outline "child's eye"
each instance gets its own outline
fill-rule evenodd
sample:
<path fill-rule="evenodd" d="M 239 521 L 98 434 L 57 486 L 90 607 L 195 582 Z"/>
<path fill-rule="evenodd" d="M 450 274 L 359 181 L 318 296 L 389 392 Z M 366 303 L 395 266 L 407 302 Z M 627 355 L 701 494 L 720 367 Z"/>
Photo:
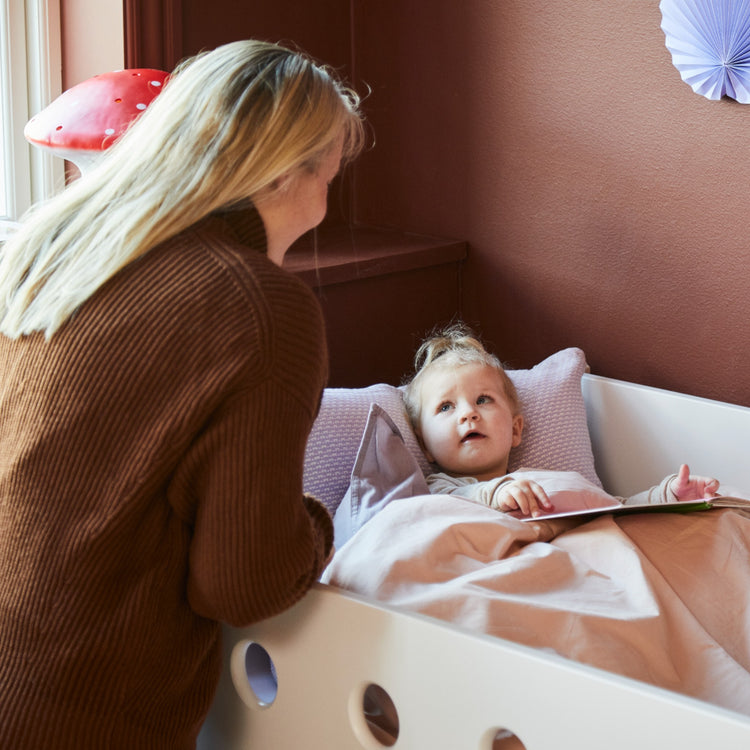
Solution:
<path fill-rule="evenodd" d="M 443 402 L 438 408 L 438 412 L 445 412 L 451 409 L 451 404 L 448 402 Z"/>
<path fill-rule="evenodd" d="M 476 403 L 479 405 L 483 404 L 490 403 L 493 401 L 492 397 L 487 395 L 480 395 L 477 399 Z"/>

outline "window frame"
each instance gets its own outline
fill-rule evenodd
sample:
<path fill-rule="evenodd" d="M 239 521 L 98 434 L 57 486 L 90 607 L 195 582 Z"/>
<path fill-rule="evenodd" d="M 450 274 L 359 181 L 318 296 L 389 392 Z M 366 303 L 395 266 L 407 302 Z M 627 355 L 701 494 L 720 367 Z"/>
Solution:
<path fill-rule="evenodd" d="M 23 129 L 30 118 L 43 109 L 62 92 L 62 73 L 60 0 L 0 0 L 0 114 L 3 118 L 0 132 L 2 152 L 2 179 L 5 192 L 6 211 L 0 213 L 0 220 L 17 221 L 31 205 L 52 195 L 65 185 L 64 161 L 31 145 L 23 138 Z"/>

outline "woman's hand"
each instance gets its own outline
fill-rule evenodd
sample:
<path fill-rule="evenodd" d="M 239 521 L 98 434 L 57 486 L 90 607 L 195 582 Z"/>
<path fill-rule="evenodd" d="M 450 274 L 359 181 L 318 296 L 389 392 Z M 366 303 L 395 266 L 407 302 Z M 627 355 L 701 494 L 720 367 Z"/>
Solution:
<path fill-rule="evenodd" d="M 534 481 L 527 479 L 515 479 L 502 485 L 495 490 L 490 507 L 503 511 L 520 511 L 523 515 L 538 516 L 553 510 L 553 506 L 543 488 Z"/>

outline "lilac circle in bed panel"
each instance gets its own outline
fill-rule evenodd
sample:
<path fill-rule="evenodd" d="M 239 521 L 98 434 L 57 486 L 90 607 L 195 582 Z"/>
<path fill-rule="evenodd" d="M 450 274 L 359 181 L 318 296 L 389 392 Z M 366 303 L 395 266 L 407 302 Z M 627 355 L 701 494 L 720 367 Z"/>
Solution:
<path fill-rule="evenodd" d="M 245 645 L 244 662 L 244 677 L 258 708 L 265 708 L 269 706 L 275 701 L 278 690 L 278 680 L 275 666 L 267 650 L 259 644 L 254 642 L 249 642 Z"/>

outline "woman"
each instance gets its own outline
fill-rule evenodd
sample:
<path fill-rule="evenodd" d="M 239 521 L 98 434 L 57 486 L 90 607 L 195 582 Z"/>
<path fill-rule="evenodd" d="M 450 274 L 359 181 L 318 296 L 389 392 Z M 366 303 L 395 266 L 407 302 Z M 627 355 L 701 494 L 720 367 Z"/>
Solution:
<path fill-rule="evenodd" d="M 31 215 L 4 248 L 0 265 L 0 710 L 0 746 L 17 748 L 192 748 L 214 693 L 220 668 L 220 621 L 240 626 L 276 614 L 298 600 L 318 577 L 332 548 L 332 525 L 323 505 L 302 493 L 302 458 L 327 374 L 322 315 L 312 291 L 279 267 L 290 243 L 323 220 L 329 181 L 361 149 L 363 134 L 356 96 L 304 56 L 274 45 L 244 40 L 199 56 L 180 66 L 163 91 L 95 169 Z"/>

